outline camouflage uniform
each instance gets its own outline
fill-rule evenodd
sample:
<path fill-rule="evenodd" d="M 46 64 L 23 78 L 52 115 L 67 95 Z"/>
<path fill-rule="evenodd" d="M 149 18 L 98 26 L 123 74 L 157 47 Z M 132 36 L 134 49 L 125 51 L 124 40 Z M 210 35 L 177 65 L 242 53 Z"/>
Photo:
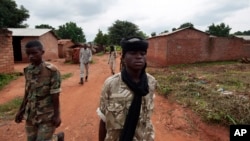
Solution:
<path fill-rule="evenodd" d="M 110 77 L 105 81 L 101 96 L 99 109 L 97 109 L 97 113 L 100 117 L 105 123 L 107 132 L 106 136 L 105 141 L 118 141 L 120 133 L 123 128 L 127 113 L 132 101 L 133 97 L 132 92 L 122 80 L 121 77 L 121 72 Z M 142 97 L 142 101 L 140 117 L 137 126 L 134 137 L 133 141 L 153 141 L 155 136 L 153 126 L 150 119 L 153 111 L 154 106 L 153 101 L 154 95 L 154 91 L 156 87 L 156 81 L 154 77 L 147 73 L 149 88 L 149 92 L 146 96 Z"/>
<path fill-rule="evenodd" d="M 112 72 L 115 72 L 116 59 L 116 55 L 117 55 L 116 51 L 112 51 L 110 54 L 109 59 L 110 68 Z"/>
<path fill-rule="evenodd" d="M 86 76 L 88 76 L 88 64 L 92 59 L 92 53 L 90 49 L 89 48 L 83 49 L 85 48 L 81 48 L 80 51 L 79 55 L 80 69 L 80 77 L 83 78 L 84 76 L 84 68 L 86 68 Z"/>
<path fill-rule="evenodd" d="M 55 126 L 51 123 L 54 113 L 54 109 L 52 99 L 53 94 L 59 93 L 62 90 L 60 89 L 61 83 L 60 73 L 56 67 L 49 63 L 43 62 L 38 66 L 30 65 L 24 68 L 25 77 L 26 81 L 25 86 L 25 93 L 27 93 L 27 104 L 26 104 L 24 117 L 26 120 L 26 130 L 28 138 L 28 141 L 32 141 L 37 138 L 37 141 L 44 140 L 50 140 L 55 130 Z"/>

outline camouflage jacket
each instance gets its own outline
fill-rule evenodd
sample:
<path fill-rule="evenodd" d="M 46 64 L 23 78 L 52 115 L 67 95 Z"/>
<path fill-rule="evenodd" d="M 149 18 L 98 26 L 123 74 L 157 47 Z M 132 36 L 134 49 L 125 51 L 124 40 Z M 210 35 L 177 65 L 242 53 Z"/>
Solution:
<path fill-rule="evenodd" d="M 50 121 L 54 114 L 54 109 L 52 99 L 52 94 L 60 93 L 61 89 L 60 90 L 61 82 L 60 73 L 55 66 L 47 62 L 42 62 L 39 66 L 35 66 L 31 64 L 25 68 L 24 67 L 25 81 L 26 79 L 25 86 L 25 92 L 27 95 L 27 105 L 26 103 L 24 118 L 33 122 L 34 123 L 38 123 L 46 121 Z"/>
<path fill-rule="evenodd" d="M 121 79 L 121 72 L 108 78 L 105 82 L 102 91 L 100 101 L 100 105 L 98 109 L 97 108 L 97 113 L 100 117 L 105 123 L 107 132 L 106 136 L 105 141 L 119 141 L 119 136 L 124 124 L 128 110 L 131 104 L 133 97 L 133 93 Z M 151 122 L 151 117 L 153 110 L 154 105 L 153 103 L 154 93 L 156 86 L 156 81 L 154 77 L 149 74 L 147 74 L 149 86 L 149 94 L 148 94 L 142 98 L 142 102 L 140 116 L 133 141 L 154 141 L 154 131 L 153 126 Z"/>

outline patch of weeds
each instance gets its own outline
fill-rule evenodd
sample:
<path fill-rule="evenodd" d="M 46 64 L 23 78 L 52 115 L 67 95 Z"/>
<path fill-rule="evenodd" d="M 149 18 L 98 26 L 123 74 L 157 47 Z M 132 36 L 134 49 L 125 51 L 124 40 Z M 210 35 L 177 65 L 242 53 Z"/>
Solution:
<path fill-rule="evenodd" d="M 74 62 L 72 61 L 66 61 L 63 63 L 68 64 L 74 64 Z"/>
<path fill-rule="evenodd" d="M 93 59 L 88 63 L 93 64 L 95 63 Z"/>
<path fill-rule="evenodd" d="M 0 107 L 0 119 L 3 120 L 7 120 L 14 119 L 14 117 L 18 109 L 22 102 L 22 99 L 24 98 L 18 97 L 4 104 L 1 104 Z"/>
<path fill-rule="evenodd" d="M 18 78 L 19 75 L 20 77 L 20 73 L 13 73 L 11 74 L 0 74 L 0 91 L 5 85 L 9 84 L 12 80 L 14 80 Z"/>
<path fill-rule="evenodd" d="M 190 64 L 177 65 L 166 68 L 148 69 L 148 72 L 154 76 L 158 82 L 158 87 L 157 92 L 160 94 L 166 95 L 170 98 L 167 100 L 173 100 L 185 106 L 190 108 L 198 114 L 205 121 L 209 123 L 215 123 L 227 126 L 233 124 L 250 124 L 250 66 L 245 64 L 241 64 L 237 62 L 233 61 L 227 61 L 225 62 L 199 63 L 195 64 Z M 229 95 L 223 94 L 223 91 L 227 91 L 233 93 Z M 218 91 L 220 88 L 222 91 Z"/>
<path fill-rule="evenodd" d="M 61 77 L 62 80 L 64 80 L 71 77 L 72 76 L 74 75 L 71 73 L 65 73 L 67 74 L 63 74 Z"/>
<path fill-rule="evenodd" d="M 105 55 L 104 54 L 104 52 L 102 51 L 100 52 L 99 52 L 94 55 L 99 56 Z"/>

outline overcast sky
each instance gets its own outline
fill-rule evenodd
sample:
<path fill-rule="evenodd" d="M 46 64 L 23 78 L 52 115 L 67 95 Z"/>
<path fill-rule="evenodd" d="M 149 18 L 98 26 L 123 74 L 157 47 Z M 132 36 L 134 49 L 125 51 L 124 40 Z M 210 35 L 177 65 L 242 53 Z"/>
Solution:
<path fill-rule="evenodd" d="M 157 34 L 166 30 L 172 31 L 172 28 L 178 28 L 181 24 L 189 22 L 193 24 L 195 28 L 203 31 L 207 30 L 209 26 L 213 24 L 217 25 L 223 22 L 227 25 L 232 28 L 231 33 L 238 31 L 245 31 L 250 30 L 250 0 L 218 0 L 214 1 L 208 0 L 15 0 L 18 6 L 22 5 L 29 11 L 30 17 L 26 22 L 29 26 L 29 28 L 34 28 L 35 25 L 46 24 L 50 25 L 57 29 L 61 25 L 63 25 L 68 22 L 75 22 L 78 26 L 82 28 L 88 42 L 91 41 L 95 38 L 99 28 L 103 33 L 107 33 L 107 29 L 117 20 L 126 21 L 131 22 L 138 26 L 140 30 L 150 36 L 153 31 Z"/>

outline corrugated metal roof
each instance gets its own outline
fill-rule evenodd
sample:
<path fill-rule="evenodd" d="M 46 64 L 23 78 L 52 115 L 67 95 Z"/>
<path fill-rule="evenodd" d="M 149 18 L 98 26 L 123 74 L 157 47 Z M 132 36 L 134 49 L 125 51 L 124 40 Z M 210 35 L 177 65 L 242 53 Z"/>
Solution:
<path fill-rule="evenodd" d="M 250 36 L 248 35 L 234 35 L 239 38 L 243 38 L 245 40 L 250 40 Z"/>
<path fill-rule="evenodd" d="M 8 28 L 8 30 L 12 31 L 12 36 L 40 36 L 46 33 L 51 31 L 53 29 L 39 29 L 23 28 Z"/>

